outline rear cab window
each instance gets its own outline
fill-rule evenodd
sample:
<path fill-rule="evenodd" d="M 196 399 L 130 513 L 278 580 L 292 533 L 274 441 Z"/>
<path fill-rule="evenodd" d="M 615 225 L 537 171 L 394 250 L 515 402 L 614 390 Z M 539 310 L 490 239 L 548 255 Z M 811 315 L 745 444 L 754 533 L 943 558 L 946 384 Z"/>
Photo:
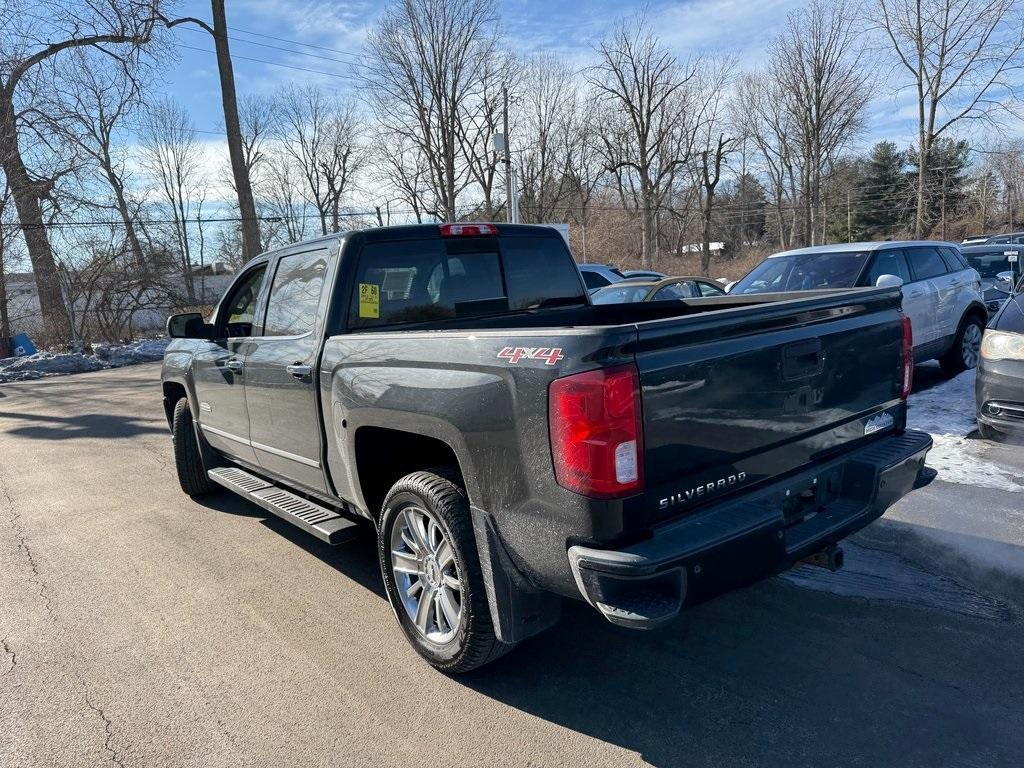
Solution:
<path fill-rule="evenodd" d="M 580 274 L 561 238 L 526 235 L 500 235 L 444 238 L 424 238 L 366 243 L 358 257 L 348 323 L 351 329 L 362 329 L 531 310 L 547 307 L 587 303 L 586 291 Z"/>

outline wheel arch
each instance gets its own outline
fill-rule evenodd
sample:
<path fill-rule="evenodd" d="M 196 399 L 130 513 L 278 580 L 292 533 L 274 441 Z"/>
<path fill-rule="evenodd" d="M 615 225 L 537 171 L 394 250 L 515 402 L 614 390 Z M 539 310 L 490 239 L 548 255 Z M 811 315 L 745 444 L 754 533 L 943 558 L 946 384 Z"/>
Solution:
<path fill-rule="evenodd" d="M 188 398 L 188 391 L 185 385 L 181 382 L 174 380 L 164 380 L 162 383 L 163 399 L 163 406 L 169 430 L 173 425 L 173 418 L 175 405 L 181 398 Z"/>
<path fill-rule="evenodd" d="M 443 473 L 467 491 L 463 467 L 453 446 L 441 438 L 388 427 L 368 425 L 357 428 L 354 437 L 356 472 L 359 488 L 366 510 L 374 520 L 379 518 L 384 500 L 391 487 L 401 478 L 415 471 L 430 470 Z"/>

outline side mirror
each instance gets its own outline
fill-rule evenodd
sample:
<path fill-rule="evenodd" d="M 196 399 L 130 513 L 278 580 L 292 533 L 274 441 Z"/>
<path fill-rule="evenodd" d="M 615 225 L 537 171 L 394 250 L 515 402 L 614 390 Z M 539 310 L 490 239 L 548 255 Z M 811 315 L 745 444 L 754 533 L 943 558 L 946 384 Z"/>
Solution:
<path fill-rule="evenodd" d="M 997 282 L 1005 285 L 999 285 L 999 289 L 1008 292 L 1012 292 L 1014 288 L 1014 273 L 1011 271 L 1004 271 L 997 274 L 996 277 Z"/>
<path fill-rule="evenodd" d="M 726 294 L 730 293 L 737 281 L 732 281 L 730 282 L 729 282 L 725 285 L 724 290 Z"/>
<path fill-rule="evenodd" d="M 898 276 L 890 274 L 883 274 L 878 277 L 874 286 L 881 288 L 902 287 L 904 281 Z"/>
<path fill-rule="evenodd" d="M 167 335 L 171 338 L 204 339 L 212 339 L 212 326 L 205 324 L 203 317 L 199 312 L 174 314 L 168 318 L 166 326 Z"/>

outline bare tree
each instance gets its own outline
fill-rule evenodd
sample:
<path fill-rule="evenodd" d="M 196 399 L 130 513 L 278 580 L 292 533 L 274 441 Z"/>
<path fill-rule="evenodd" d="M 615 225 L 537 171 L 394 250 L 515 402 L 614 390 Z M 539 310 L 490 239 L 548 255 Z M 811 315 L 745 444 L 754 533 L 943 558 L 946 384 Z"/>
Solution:
<path fill-rule="evenodd" d="M 767 73 L 755 72 L 744 75 L 740 80 L 735 92 L 734 113 L 733 121 L 744 139 L 751 141 L 756 148 L 760 169 L 767 177 L 768 187 L 774 206 L 780 247 L 786 249 L 792 245 L 795 215 L 788 224 L 786 218 L 786 200 L 796 201 L 795 165 L 797 150 L 794 145 L 797 132 L 791 113 L 786 107 L 781 84 Z"/>
<path fill-rule="evenodd" d="M 1017 0 L 875 0 L 875 18 L 889 43 L 898 65 L 910 78 L 916 101 L 918 129 L 918 164 L 917 207 L 914 225 L 915 237 L 922 237 L 927 223 L 929 166 L 936 140 L 962 122 L 997 121 L 1019 89 L 1019 82 L 1012 74 L 1021 68 L 1024 48 L 1024 12 Z"/>
<path fill-rule="evenodd" d="M 823 178 L 839 153 L 862 128 L 865 110 L 870 98 L 869 84 L 871 76 L 865 65 L 853 21 L 853 7 L 844 0 L 813 0 L 805 8 L 789 13 L 784 31 L 770 45 L 770 76 L 783 85 L 783 95 L 793 123 L 797 127 L 801 156 L 801 187 L 804 216 L 803 239 L 810 246 L 817 242 Z"/>
<path fill-rule="evenodd" d="M 616 176 L 623 201 L 630 197 L 640 216 L 642 224 L 641 262 L 646 268 L 653 264 L 656 244 L 656 215 L 671 190 L 675 176 L 688 160 L 690 145 L 682 130 L 687 113 L 686 85 L 694 75 L 693 67 L 681 66 L 642 19 L 622 23 L 597 46 L 598 62 L 592 70 L 590 81 L 607 108 L 602 139 L 607 167 Z"/>
<path fill-rule="evenodd" d="M 353 102 L 336 97 L 330 97 L 315 86 L 288 86 L 279 95 L 280 126 L 279 141 L 305 179 L 310 200 L 319 214 L 322 234 L 340 231 L 341 202 L 364 161 L 365 153 L 359 142 L 363 131 Z"/>
<path fill-rule="evenodd" d="M 378 127 L 373 140 L 373 178 L 379 184 L 392 191 L 399 202 L 409 206 L 415 219 L 419 223 L 438 208 L 429 180 L 430 170 L 421 143 L 402 135 L 392 135 Z"/>
<path fill-rule="evenodd" d="M 471 181 L 462 144 L 464 137 L 460 126 L 471 106 L 480 102 L 480 82 L 497 49 L 498 27 L 495 0 L 399 0 L 388 7 L 367 40 L 367 64 L 362 70 L 364 97 L 384 130 L 401 140 L 418 148 L 417 157 L 426 164 L 428 185 L 435 203 L 429 214 L 451 221 L 457 217 L 457 198 Z"/>
<path fill-rule="evenodd" d="M 65 80 L 70 87 L 62 90 L 61 96 L 49 111 L 54 116 L 53 125 L 63 138 L 75 146 L 93 165 L 109 188 L 113 197 L 109 204 L 100 204 L 101 208 L 112 208 L 117 214 L 124 228 L 125 244 L 130 252 L 136 269 L 143 272 L 148 270 L 137 225 L 140 205 L 131 199 L 127 187 L 127 157 L 123 146 L 118 146 L 117 132 L 123 129 L 123 123 L 139 106 L 141 94 L 139 81 L 133 71 L 126 71 L 120 62 L 113 66 L 105 62 L 90 63 L 79 50 L 70 59 Z"/>
<path fill-rule="evenodd" d="M 184 17 L 171 20 L 161 17 L 169 28 L 185 23 L 194 24 L 209 33 L 214 40 L 221 91 L 223 113 L 234 187 L 236 194 L 240 215 L 243 247 L 246 260 L 254 257 L 261 252 L 260 224 L 255 205 L 245 143 L 243 139 L 230 50 L 225 5 L 225 0 L 211 0 L 212 25 L 196 17 Z"/>
<path fill-rule="evenodd" d="M 142 134 L 143 144 L 143 163 L 156 184 L 158 193 L 170 216 L 169 222 L 185 286 L 185 295 L 189 304 L 194 306 L 196 299 L 193 271 L 193 240 L 190 236 L 189 224 L 200 219 L 207 192 L 207 185 L 203 173 L 203 159 L 201 149 L 195 137 L 193 123 L 185 111 L 171 100 L 162 100 L 150 107 Z M 197 226 L 199 257 L 202 262 L 203 233 L 201 227 Z"/>
<path fill-rule="evenodd" d="M 27 164 L 18 138 L 27 123 L 37 116 L 20 101 L 20 86 L 41 66 L 71 49 L 88 49 L 96 56 L 129 57 L 152 38 L 157 12 L 157 1 L 139 2 L 132 0 L 96 0 L 82 5 L 36 0 L 29 11 L 28 2 L 20 3 L 11 1 L 4 19 L 4 33 L 0 38 L 0 163 L 11 187 L 37 283 L 44 330 L 51 340 L 69 339 L 70 327 L 57 273 L 57 267 L 47 234 L 41 202 L 48 198 L 54 180 L 34 177 Z"/>
<path fill-rule="evenodd" d="M 545 222 L 550 221 L 556 210 L 564 203 L 572 182 L 569 173 L 571 151 L 580 137 L 577 124 L 579 107 L 577 95 L 576 73 L 567 63 L 549 54 L 540 54 L 529 63 L 522 87 L 523 96 L 518 107 L 526 117 L 518 127 L 526 147 L 520 154 L 522 210 L 526 221 Z"/>

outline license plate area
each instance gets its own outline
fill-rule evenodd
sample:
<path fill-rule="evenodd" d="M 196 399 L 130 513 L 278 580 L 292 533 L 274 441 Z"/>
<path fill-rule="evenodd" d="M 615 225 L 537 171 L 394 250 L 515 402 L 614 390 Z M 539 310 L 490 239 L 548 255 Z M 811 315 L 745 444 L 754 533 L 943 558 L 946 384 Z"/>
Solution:
<path fill-rule="evenodd" d="M 840 497 L 843 484 L 843 466 L 837 466 L 804 480 L 774 494 L 769 498 L 769 503 L 783 512 L 784 523 L 787 528 L 806 522 L 812 519 Z"/>

